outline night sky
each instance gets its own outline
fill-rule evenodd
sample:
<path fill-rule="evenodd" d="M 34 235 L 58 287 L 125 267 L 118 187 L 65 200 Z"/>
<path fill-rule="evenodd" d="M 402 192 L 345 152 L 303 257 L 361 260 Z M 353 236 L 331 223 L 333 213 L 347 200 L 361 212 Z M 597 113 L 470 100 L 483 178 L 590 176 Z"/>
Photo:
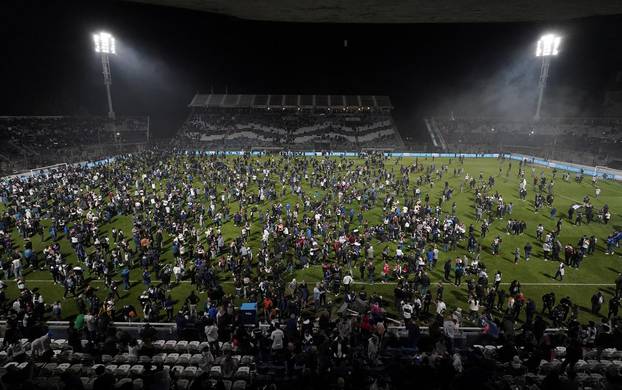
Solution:
<path fill-rule="evenodd" d="M 200 12 L 122 2 L 74 1 L 3 1 L 0 10 L 8 21 L 2 74 L 4 78 L 1 115 L 105 115 L 106 105 L 100 59 L 93 53 L 91 34 L 102 29 L 113 33 L 117 39 L 119 56 L 111 59 L 113 101 L 117 115 L 151 115 L 153 132 L 160 136 L 173 135 L 188 113 L 187 105 L 195 92 L 278 94 L 366 94 L 389 95 L 396 109 L 395 116 L 402 135 L 418 137 L 422 131 L 422 117 L 429 114 L 500 115 L 522 118 L 532 115 L 540 63 L 534 58 L 535 42 L 542 32 L 553 31 L 563 34 L 562 52 L 553 62 L 544 108 L 545 114 L 560 116 L 597 115 L 606 88 L 610 86 L 616 70 L 622 70 L 622 17 L 602 17 L 555 23 L 376 25 L 336 25 L 254 22 Z"/>

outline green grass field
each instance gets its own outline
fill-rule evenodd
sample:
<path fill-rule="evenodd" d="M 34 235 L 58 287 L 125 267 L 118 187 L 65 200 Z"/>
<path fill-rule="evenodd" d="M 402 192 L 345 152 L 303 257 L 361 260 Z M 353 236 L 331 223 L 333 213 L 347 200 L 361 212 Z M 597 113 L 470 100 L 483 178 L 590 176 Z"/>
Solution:
<path fill-rule="evenodd" d="M 465 172 L 477 178 L 481 172 L 485 178 L 491 175 L 497 180 L 494 189 L 501 194 L 506 202 L 514 205 L 511 217 L 526 221 L 528 227 L 524 235 L 506 235 L 507 218 L 493 223 L 487 236 L 480 244 L 484 247 L 480 258 L 487 266 L 491 281 L 496 270 L 503 272 L 503 282 L 508 284 L 514 279 L 520 280 L 526 295 L 535 299 L 540 311 L 542 294 L 553 290 L 558 298 L 567 295 L 581 307 L 579 320 L 595 319 L 589 311 L 591 296 L 598 290 L 603 291 L 607 301 L 614 290 L 613 280 L 622 269 L 621 249 L 613 256 L 604 255 L 606 237 L 614 230 L 622 230 L 622 216 L 618 213 L 622 207 L 622 187 L 619 183 L 598 181 L 602 192 L 599 199 L 594 198 L 595 189 L 588 177 L 580 184 L 575 182 L 572 174 L 570 182 L 563 182 L 559 171 L 555 183 L 555 205 L 559 216 L 565 216 L 570 204 L 580 203 L 585 195 L 589 195 L 596 211 L 607 203 L 611 209 L 612 218 L 608 225 L 596 221 L 588 225 L 575 226 L 565 219 L 559 239 L 562 243 L 576 245 L 582 234 L 595 235 L 598 239 L 596 254 L 586 257 L 578 271 L 568 267 L 563 282 L 551 279 L 558 267 L 557 262 L 543 260 L 541 244 L 535 240 L 535 227 L 541 222 L 547 231 L 555 228 L 556 219 L 551 219 L 547 207 L 534 214 L 532 177 L 531 167 L 526 169 L 528 195 L 526 202 L 518 199 L 518 162 L 512 162 L 512 171 L 506 176 L 508 161 L 492 159 L 465 159 L 463 166 Z M 453 201 L 457 203 L 457 214 L 467 227 L 473 222 L 478 238 L 480 223 L 474 222 L 473 192 L 464 184 L 464 191 L 460 193 L 460 185 L 464 180 L 464 174 L 453 177 L 453 168 L 461 165 L 453 158 L 446 175 L 434 184 L 421 187 L 423 195 L 429 193 L 431 205 L 436 206 L 446 180 L 455 189 Z M 39 288 L 47 304 L 57 300 L 62 300 L 64 317 L 69 318 L 76 315 L 77 310 L 72 298 L 63 301 L 63 287 L 54 285 L 48 271 L 28 270 L 25 274 L 28 288 Z M 459 306 L 466 307 L 466 282 L 459 288 L 445 283 L 445 299 L 450 309 Z M 117 307 L 129 302 L 138 307 L 137 297 L 142 293 L 141 269 L 132 269 L 131 278 L 136 285 L 127 293 L 120 290 L 122 298 Z M 464 255 L 466 251 L 466 240 L 462 240 L 456 251 L 442 252 L 436 269 L 431 272 L 432 288 L 442 277 L 442 265 L 446 259 Z M 99 228 L 100 235 L 108 235 L 113 227 L 123 230 L 127 236 L 131 235 L 132 216 L 120 216 Z M 393 302 L 393 284 L 377 284 L 372 285 L 360 284 L 356 286 L 381 295 L 389 302 Z M 309 282 L 321 280 L 321 266 L 315 265 L 307 269 L 296 270 L 292 277 Z M 533 244 L 533 256 L 527 264 L 523 258 L 518 266 L 514 264 L 512 252 L 517 247 L 522 249 L 528 240 Z M 375 208 L 363 213 L 371 225 L 381 223 L 383 214 L 382 203 L 385 193 L 381 191 Z M 250 245 L 257 254 L 262 229 L 255 214 L 251 228 Z M 388 159 L 384 165 L 400 178 L 399 165 L 412 165 L 414 159 Z M 188 283 L 182 283 L 171 290 L 173 298 L 182 301 L 194 287 Z M 240 235 L 240 229 L 230 221 L 223 226 L 223 233 L 227 242 Z M 165 232 L 162 262 L 172 262 L 171 239 Z M 492 256 L 489 249 L 491 241 L 497 234 L 503 238 L 500 256 Z M 63 236 L 60 240 L 64 255 L 69 263 L 77 263 L 68 241 Z M 47 232 L 43 243 L 38 235 L 32 238 L 34 250 L 39 254 L 50 239 Z M 382 270 L 381 252 L 384 245 L 376 241 L 374 245 L 377 260 L 376 275 Z M 437 167 L 450 162 L 446 159 L 419 159 L 426 166 L 434 163 Z M 226 292 L 232 292 L 231 275 L 220 274 Z M 107 293 L 102 281 L 95 280 L 90 283 L 98 289 L 102 297 Z M 16 282 L 9 281 L 7 295 L 14 298 L 17 293 Z M 284 204 L 300 202 L 299 198 L 289 194 L 279 201 Z M 21 251 L 24 243 L 14 229 L 12 234 Z M 534 167 L 536 175 L 543 171 L 550 178 L 553 171 L 539 167 Z M 411 196 L 417 174 L 413 174 L 407 196 Z M 308 188 L 308 184 L 303 182 L 303 187 L 308 194 L 315 194 L 318 190 Z M 452 201 L 443 203 L 444 214 L 450 211 Z M 236 202 L 229 205 L 232 213 L 240 208 Z M 253 183 L 248 190 L 257 193 L 257 187 Z M 357 267 L 353 273 L 357 283 L 359 274 Z M 395 253 L 395 244 L 390 243 L 391 255 Z M 359 204 L 355 201 L 351 206 L 358 212 Z M 262 210 L 271 205 L 265 203 L 257 207 Z M 361 164 L 362 160 L 355 157 L 355 164 Z M 140 174 L 142 168 L 136 168 L 134 174 Z M 397 197 L 403 205 L 403 195 Z M 46 231 L 50 221 L 44 221 Z M 500 166 L 503 173 L 498 177 Z M 194 182 L 200 187 L 199 179 Z M 225 160 L 230 164 L 233 158 Z M 606 314 L 606 304 L 602 311 Z"/>

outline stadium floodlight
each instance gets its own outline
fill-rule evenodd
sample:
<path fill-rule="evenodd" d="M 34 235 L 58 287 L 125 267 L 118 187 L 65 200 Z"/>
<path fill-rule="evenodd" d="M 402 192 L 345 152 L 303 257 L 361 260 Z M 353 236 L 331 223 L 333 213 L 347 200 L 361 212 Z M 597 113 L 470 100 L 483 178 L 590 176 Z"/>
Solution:
<path fill-rule="evenodd" d="M 112 54 L 116 54 L 116 50 L 115 39 L 112 35 L 106 32 L 100 32 L 93 35 L 94 42 L 95 46 L 95 52 L 99 53 Z"/>
<path fill-rule="evenodd" d="M 556 56 L 559 52 L 559 48 L 561 41 L 561 37 L 557 35 L 553 34 L 546 34 L 541 37 L 537 43 L 536 53 L 536 57 Z"/>
<path fill-rule="evenodd" d="M 113 110 L 111 94 L 111 76 L 109 58 L 110 55 L 116 55 L 116 44 L 114 36 L 106 32 L 101 32 L 93 34 L 94 48 L 95 52 L 101 55 L 102 66 L 104 79 L 104 83 L 106 87 L 108 106 L 108 118 L 115 120 L 115 114 Z"/>
<path fill-rule="evenodd" d="M 536 57 L 541 57 L 542 59 L 541 70 L 538 87 L 538 98 L 536 112 L 534 118 L 537 122 L 540 118 L 541 106 L 548 76 L 551 58 L 558 55 L 561 42 L 561 36 L 554 34 L 544 34 L 538 41 L 536 47 Z"/>

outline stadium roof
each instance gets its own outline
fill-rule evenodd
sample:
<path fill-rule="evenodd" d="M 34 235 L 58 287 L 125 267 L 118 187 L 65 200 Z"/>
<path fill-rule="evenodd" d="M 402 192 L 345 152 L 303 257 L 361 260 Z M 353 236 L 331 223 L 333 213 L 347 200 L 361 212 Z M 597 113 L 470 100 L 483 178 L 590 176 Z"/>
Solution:
<path fill-rule="evenodd" d="M 259 108 L 338 108 L 355 107 L 381 109 L 392 109 L 390 98 L 386 96 L 356 95 L 284 95 L 278 94 L 274 95 L 250 95 L 228 94 L 196 94 L 190 103 L 188 107 L 209 107 L 242 108 L 246 107 Z"/>
<path fill-rule="evenodd" d="M 622 13 L 622 0 L 598 0 L 594 1 L 576 0 L 511 0 L 501 1 L 479 0 L 310 0 L 267 0 L 263 1 L 249 0 L 129 0 L 138 2 L 177 7 L 222 14 L 244 19 L 268 21 L 325 23 L 440 23 L 540 21 L 562 20 L 599 15 L 613 15 Z"/>

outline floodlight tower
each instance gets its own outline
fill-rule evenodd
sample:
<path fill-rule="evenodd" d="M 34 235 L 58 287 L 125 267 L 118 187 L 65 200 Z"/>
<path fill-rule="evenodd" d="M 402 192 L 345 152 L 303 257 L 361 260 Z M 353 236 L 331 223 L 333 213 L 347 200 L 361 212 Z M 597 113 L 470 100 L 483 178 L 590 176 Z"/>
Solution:
<path fill-rule="evenodd" d="M 108 106 L 108 118 L 115 120 L 115 114 L 113 110 L 110 86 L 111 86 L 111 76 L 109 58 L 110 55 L 116 55 L 116 51 L 115 38 L 110 34 L 106 32 L 100 32 L 93 35 L 94 45 L 95 52 L 101 55 L 102 66 L 104 79 L 104 83 L 106 87 Z"/>
<path fill-rule="evenodd" d="M 549 69 L 551 58 L 558 55 L 561 38 L 560 36 L 553 34 L 545 34 L 537 41 L 536 57 L 542 57 L 541 70 L 538 87 L 538 98 L 536 112 L 534 118 L 537 122 L 540 118 L 540 111 L 547 79 L 548 77 Z"/>

